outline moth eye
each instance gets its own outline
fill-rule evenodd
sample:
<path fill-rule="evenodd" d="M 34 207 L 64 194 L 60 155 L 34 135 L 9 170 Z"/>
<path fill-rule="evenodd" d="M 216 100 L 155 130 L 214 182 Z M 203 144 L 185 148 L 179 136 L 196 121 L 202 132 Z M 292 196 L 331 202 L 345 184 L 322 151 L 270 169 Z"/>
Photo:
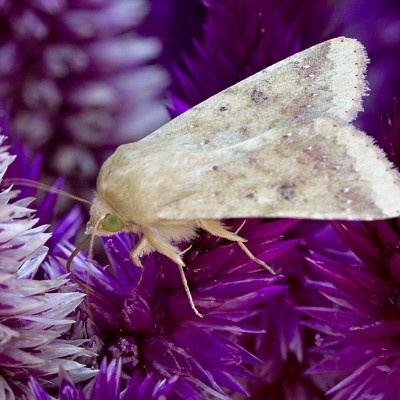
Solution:
<path fill-rule="evenodd" d="M 123 229 L 124 225 L 123 221 L 117 216 L 113 214 L 107 214 L 104 218 L 102 222 L 102 228 L 107 231 L 110 232 L 117 232 Z"/>

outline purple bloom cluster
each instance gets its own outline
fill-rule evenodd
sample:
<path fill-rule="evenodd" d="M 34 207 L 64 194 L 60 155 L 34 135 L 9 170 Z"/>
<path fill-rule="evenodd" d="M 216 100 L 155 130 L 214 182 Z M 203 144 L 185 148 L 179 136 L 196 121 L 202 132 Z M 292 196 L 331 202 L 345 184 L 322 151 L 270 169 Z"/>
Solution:
<path fill-rule="evenodd" d="M 154 62 L 161 49 L 161 43 L 156 37 L 139 37 L 137 27 L 148 12 L 149 6 L 145 0 L 83 0 L 26 0 L 18 1 L 6 0 L 0 2 L 0 96 L 11 108 L 13 133 L 31 148 L 40 148 L 45 154 L 43 167 L 47 172 L 74 176 L 75 185 L 80 181 L 82 187 L 93 182 L 99 167 L 111 151 L 119 144 L 137 140 L 161 125 L 167 118 L 160 96 L 168 82 L 167 73 Z"/>
<path fill-rule="evenodd" d="M 35 201 L 36 189 L 4 187 L 0 195 L 0 398 L 47 400 L 54 397 L 63 400 L 194 399 L 264 399 L 303 400 L 397 399 L 400 388 L 399 305 L 400 273 L 400 229 L 398 219 L 364 223 L 253 219 L 224 221 L 233 229 L 239 229 L 253 255 L 272 265 L 279 274 L 272 276 L 246 256 L 236 244 L 200 232 L 190 245 L 182 243 L 188 283 L 195 303 L 204 318 L 197 317 L 189 305 L 176 264 L 156 253 L 143 258 L 144 273 L 139 287 L 140 269 L 133 265 L 129 255 L 138 237 L 121 234 L 102 240 L 105 252 L 94 242 L 95 260 L 89 261 L 83 251 L 72 262 L 73 281 L 66 274 L 66 264 L 85 221 L 85 213 L 75 206 L 56 219 L 56 195 L 48 194 Z M 364 43 L 371 58 L 370 70 L 371 94 L 359 122 L 386 152 L 396 168 L 400 165 L 400 115 L 395 97 L 399 95 L 400 8 L 395 0 L 367 4 L 361 0 L 333 3 L 327 0 L 26 0 L 22 1 L 0 0 L 0 96 L 6 105 L 0 116 L 0 133 L 6 136 L 11 148 L 0 147 L 0 176 L 37 180 L 54 172 L 63 172 L 68 188 L 84 197 L 103 159 L 121 143 L 135 140 L 162 124 L 168 112 L 174 117 L 221 90 L 290 55 L 329 38 L 346 34 Z M 86 287 L 85 294 L 73 280 L 78 280 Z"/>
<path fill-rule="evenodd" d="M 176 384 L 180 378 L 172 378 L 168 380 L 158 381 L 150 374 L 141 380 L 138 374 L 133 374 L 127 388 L 121 393 L 120 381 L 121 375 L 121 363 L 115 360 L 111 361 L 108 366 L 105 359 L 102 364 L 90 394 L 85 394 L 81 387 L 76 386 L 65 372 L 61 370 L 60 379 L 60 400 L 67 400 L 71 399 L 82 400 L 88 399 L 97 400 L 107 399 L 114 400 L 118 399 L 123 400 L 141 400 L 143 399 L 154 400 L 173 398 L 169 396 L 174 393 Z M 40 400 L 52 400 L 49 395 L 38 383 L 35 379 L 31 378 L 30 386 L 35 399 Z"/>
<path fill-rule="evenodd" d="M 39 212 L 33 217 L 34 210 L 29 207 L 34 199 L 29 197 L 17 198 L 19 192 L 8 186 L 0 194 L 0 321 L 0 399 L 16 399 L 31 393 L 28 386 L 30 377 L 34 377 L 46 387 L 57 387 L 56 379 L 60 368 L 68 372 L 75 382 L 85 381 L 96 374 L 95 370 L 88 367 L 79 360 L 93 357 L 83 346 L 84 339 L 73 340 L 67 335 L 75 321 L 71 315 L 84 298 L 82 294 L 68 289 L 66 276 L 53 279 L 33 279 L 47 254 L 49 249 L 44 245 L 51 235 L 45 232 L 47 226 L 38 224 L 43 215 Z M 0 148 L 0 178 L 2 179 L 12 161 L 18 164 L 24 157 L 11 156 L 4 145 Z M 2 133 L 9 134 L 4 118 L 0 118 L 0 126 Z M 48 203 L 49 198 L 44 198 L 43 204 Z M 19 170 L 18 166 L 14 166 L 14 170 Z"/>

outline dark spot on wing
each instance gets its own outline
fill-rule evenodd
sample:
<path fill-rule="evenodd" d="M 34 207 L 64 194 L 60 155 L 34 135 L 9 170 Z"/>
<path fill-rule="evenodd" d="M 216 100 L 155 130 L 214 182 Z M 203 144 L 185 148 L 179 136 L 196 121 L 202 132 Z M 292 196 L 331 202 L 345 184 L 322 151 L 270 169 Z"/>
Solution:
<path fill-rule="evenodd" d="M 245 198 L 250 199 L 254 198 L 254 197 L 253 193 L 249 193 L 245 195 Z"/>
<path fill-rule="evenodd" d="M 255 102 L 256 103 L 262 103 L 268 100 L 268 97 L 262 90 L 258 89 L 254 89 L 251 95 L 251 100 Z"/>
<path fill-rule="evenodd" d="M 219 108 L 219 111 L 224 112 L 222 111 L 227 111 L 227 107 L 223 106 Z"/>
<path fill-rule="evenodd" d="M 290 200 L 292 200 L 295 195 L 295 193 L 296 185 L 293 183 L 286 183 L 280 186 L 280 191 L 282 198 L 289 201 Z"/>

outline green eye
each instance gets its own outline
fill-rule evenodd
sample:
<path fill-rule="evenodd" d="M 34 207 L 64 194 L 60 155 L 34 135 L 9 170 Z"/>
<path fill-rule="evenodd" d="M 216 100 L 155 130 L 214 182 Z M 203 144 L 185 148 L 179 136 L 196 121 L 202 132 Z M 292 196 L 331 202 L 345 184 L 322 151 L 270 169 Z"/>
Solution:
<path fill-rule="evenodd" d="M 117 232 L 123 229 L 124 225 L 123 221 L 117 216 L 113 214 L 107 214 L 104 218 L 102 222 L 102 227 L 105 231 L 112 232 Z"/>

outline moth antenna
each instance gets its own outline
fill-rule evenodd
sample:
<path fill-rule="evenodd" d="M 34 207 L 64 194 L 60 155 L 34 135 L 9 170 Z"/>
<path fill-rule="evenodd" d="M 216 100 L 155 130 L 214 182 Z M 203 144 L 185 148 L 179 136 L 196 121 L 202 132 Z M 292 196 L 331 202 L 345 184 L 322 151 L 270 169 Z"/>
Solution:
<path fill-rule="evenodd" d="M 84 290 L 84 292 L 96 297 L 105 302 L 114 306 L 116 304 L 113 304 L 107 299 L 92 290 L 82 283 L 76 278 L 71 270 L 71 265 L 73 260 L 82 249 L 89 243 L 93 241 L 93 235 L 88 235 L 80 244 L 79 243 L 73 252 L 72 252 L 67 261 L 66 266 L 66 270 L 68 274 L 69 274 L 71 278 L 80 288 Z"/>
<path fill-rule="evenodd" d="M 71 254 L 68 259 L 66 265 L 66 269 L 67 273 L 71 276 L 72 280 L 80 287 L 86 291 L 87 290 L 91 290 L 89 289 L 78 280 L 74 275 L 71 270 L 71 265 L 73 260 L 82 249 L 88 244 L 92 237 L 88 236 L 75 248 L 75 249 Z"/>
<path fill-rule="evenodd" d="M 7 179 L 3 179 L 1 186 L 8 185 L 17 185 L 35 188 L 48 192 L 53 193 L 64 196 L 83 203 L 91 205 L 91 202 L 87 200 L 77 196 L 71 194 L 62 190 L 54 188 L 50 186 L 43 183 L 28 179 L 24 178 L 11 178 Z"/>
<path fill-rule="evenodd" d="M 76 279 L 72 273 L 71 268 L 71 264 L 73 260 L 77 255 L 89 242 L 91 238 L 91 236 L 86 236 L 84 240 L 79 244 L 77 246 L 73 252 L 72 252 L 67 261 L 66 268 L 67 273 L 71 275 L 72 279 L 80 286 L 82 287 L 80 282 Z"/>

